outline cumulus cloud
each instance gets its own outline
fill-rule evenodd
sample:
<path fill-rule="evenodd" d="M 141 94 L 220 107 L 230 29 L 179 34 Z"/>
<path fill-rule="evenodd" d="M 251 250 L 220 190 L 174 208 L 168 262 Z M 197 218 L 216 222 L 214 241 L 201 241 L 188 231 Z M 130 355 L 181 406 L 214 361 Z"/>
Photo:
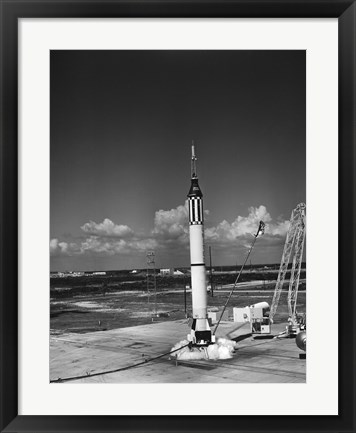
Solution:
<path fill-rule="evenodd" d="M 85 233 L 92 235 L 102 236 L 117 237 L 123 238 L 131 236 L 133 234 L 133 230 L 129 226 L 125 225 L 118 225 L 111 221 L 111 220 L 107 218 L 101 223 L 97 223 L 93 221 L 88 222 L 84 224 L 81 228 Z"/>
<path fill-rule="evenodd" d="M 126 255 L 135 252 L 141 253 L 157 247 L 157 242 L 151 237 L 136 233 L 127 225 L 120 224 L 116 224 L 106 217 L 100 224 L 92 221 L 85 223 L 81 228 L 89 237 L 82 241 L 79 247 L 81 254 L 86 254 L 105 255 L 110 256 L 122 254 Z"/>
<path fill-rule="evenodd" d="M 132 240 L 129 244 L 129 246 L 132 252 L 133 251 L 144 252 L 148 250 L 153 250 L 160 246 L 156 240 L 151 238 L 146 238 L 148 239 Z"/>
<path fill-rule="evenodd" d="M 154 237 L 166 240 L 179 240 L 183 242 L 187 241 L 188 231 L 188 205 L 186 200 L 185 205 L 181 205 L 176 208 L 169 210 L 160 210 L 155 212 L 154 221 L 154 227 L 152 231 L 152 234 Z"/>
<path fill-rule="evenodd" d="M 54 238 L 50 240 L 50 255 L 54 256 L 61 255 L 71 255 L 75 254 L 79 252 L 79 248 L 77 244 L 75 243 L 60 242 L 57 238 Z"/>
<path fill-rule="evenodd" d="M 122 255 L 127 255 L 133 253 L 143 253 L 148 250 L 157 248 L 158 244 L 155 240 L 150 238 L 144 239 L 138 239 L 134 238 L 129 240 L 119 239 L 115 237 L 110 238 L 106 236 L 105 237 L 95 236 L 91 236 L 82 241 L 78 248 L 81 254 L 105 256 Z"/>
<path fill-rule="evenodd" d="M 290 225 L 290 221 L 288 220 L 284 220 L 286 221 L 282 221 L 275 223 L 277 224 L 269 224 L 267 233 L 273 236 L 285 236 L 288 230 Z"/>
<path fill-rule="evenodd" d="M 80 249 L 83 254 L 88 253 L 95 253 L 101 255 L 113 255 L 125 252 L 126 246 L 126 241 L 122 239 L 105 239 L 95 236 L 91 236 L 81 243 Z"/>
<path fill-rule="evenodd" d="M 224 220 L 217 225 L 206 229 L 205 232 L 205 237 L 207 241 L 223 242 L 234 241 L 238 238 L 244 237 L 247 235 L 256 233 L 259 223 L 261 220 L 265 222 L 265 234 L 273 236 L 285 236 L 289 226 L 289 221 L 272 222 L 272 217 L 263 204 L 258 207 L 250 207 L 248 216 L 239 216 L 231 223 L 225 220 Z"/>
<path fill-rule="evenodd" d="M 80 226 L 87 238 L 76 243 L 61 242 L 56 238 L 50 240 L 51 255 L 105 255 L 110 256 L 123 254 L 124 255 L 142 253 L 151 249 L 163 254 L 171 255 L 188 248 L 189 243 L 188 204 L 186 200 L 185 204 L 169 210 L 159 210 L 155 212 L 153 220 L 153 229 L 148 233 L 144 234 L 135 232 L 129 226 L 115 223 L 107 218 L 100 223 L 90 221 Z M 247 216 L 238 216 L 231 222 L 224 220 L 212 227 L 206 224 L 205 235 L 206 242 L 212 244 L 218 248 L 226 248 L 237 245 L 246 246 L 250 244 L 252 234 L 256 232 L 260 220 L 264 221 L 266 225 L 265 230 L 264 243 L 270 245 L 281 242 L 282 238 L 286 235 L 289 225 L 289 221 L 280 220 L 274 221 L 264 205 L 256 207 L 249 207 Z M 209 213 L 207 209 L 205 213 L 207 217 Z"/>

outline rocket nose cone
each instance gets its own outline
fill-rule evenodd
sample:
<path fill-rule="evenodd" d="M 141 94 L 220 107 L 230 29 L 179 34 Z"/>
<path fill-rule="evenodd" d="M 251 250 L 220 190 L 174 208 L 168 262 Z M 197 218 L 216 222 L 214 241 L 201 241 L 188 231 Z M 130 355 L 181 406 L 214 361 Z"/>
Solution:
<path fill-rule="evenodd" d="M 188 195 L 188 197 L 202 197 L 202 195 L 203 195 L 201 191 L 198 183 L 198 179 L 192 179 L 191 182 L 191 186 Z"/>

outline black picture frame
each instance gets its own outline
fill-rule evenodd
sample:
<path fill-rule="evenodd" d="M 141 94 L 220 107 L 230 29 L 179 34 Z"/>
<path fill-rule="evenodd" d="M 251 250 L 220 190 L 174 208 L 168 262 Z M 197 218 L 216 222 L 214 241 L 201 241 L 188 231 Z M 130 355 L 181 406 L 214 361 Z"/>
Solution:
<path fill-rule="evenodd" d="M 355 323 L 354 314 L 356 310 L 354 290 L 355 276 L 354 264 L 355 252 L 355 202 L 354 198 L 355 178 L 355 102 L 356 6 L 354 1 L 330 0 L 257 0 L 201 1 L 167 0 L 163 1 L 79 0 L 75 1 L 61 0 L 34 1 L 1 0 L 1 154 L 1 256 L 0 265 L 1 287 L 1 330 L 0 353 L 1 358 L 0 421 L 0 432 L 50 432 L 163 431 L 179 431 L 300 432 L 351 432 L 355 431 Z M 339 350 L 339 416 L 224 416 L 224 421 L 218 416 L 26 416 L 18 415 L 18 194 L 18 152 L 17 147 L 18 125 L 17 117 L 18 107 L 18 18 L 63 18 L 67 17 L 79 18 L 130 17 L 195 17 L 326 18 L 338 18 L 339 28 L 339 210 L 339 347 L 334 347 L 332 342 L 325 349 L 325 357 L 329 351 Z M 325 311 L 325 328 L 332 326 Z"/>

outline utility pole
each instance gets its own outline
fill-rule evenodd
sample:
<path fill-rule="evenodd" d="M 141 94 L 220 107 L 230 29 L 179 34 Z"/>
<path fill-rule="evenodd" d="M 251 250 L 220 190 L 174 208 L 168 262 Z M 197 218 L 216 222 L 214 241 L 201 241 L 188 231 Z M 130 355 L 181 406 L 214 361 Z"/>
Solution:
<path fill-rule="evenodd" d="M 210 266 L 210 280 L 211 294 L 212 298 L 214 295 L 213 278 L 212 267 L 212 259 L 211 250 L 211 246 L 209 246 L 209 250 Z"/>

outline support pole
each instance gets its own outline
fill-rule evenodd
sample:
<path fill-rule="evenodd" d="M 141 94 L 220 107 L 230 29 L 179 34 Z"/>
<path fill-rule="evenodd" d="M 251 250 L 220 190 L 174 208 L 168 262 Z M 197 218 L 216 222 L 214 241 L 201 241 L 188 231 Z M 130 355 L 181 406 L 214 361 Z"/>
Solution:
<path fill-rule="evenodd" d="M 213 278 L 212 269 L 212 259 L 211 250 L 211 246 L 209 246 L 209 250 L 210 266 L 210 279 L 211 293 L 212 298 L 214 295 Z"/>

